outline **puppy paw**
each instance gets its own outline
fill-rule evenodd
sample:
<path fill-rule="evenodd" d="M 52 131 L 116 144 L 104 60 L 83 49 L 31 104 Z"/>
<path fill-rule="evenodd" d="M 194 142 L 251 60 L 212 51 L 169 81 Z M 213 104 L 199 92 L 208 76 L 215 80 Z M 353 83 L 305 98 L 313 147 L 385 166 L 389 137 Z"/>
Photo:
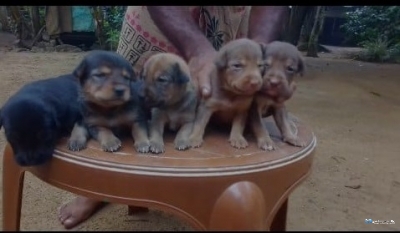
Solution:
<path fill-rule="evenodd" d="M 164 146 L 165 145 L 161 142 L 154 141 L 150 141 L 150 149 L 149 147 L 150 152 L 157 154 L 162 153 L 165 151 Z"/>
<path fill-rule="evenodd" d="M 72 139 L 71 138 L 68 142 L 67 148 L 71 151 L 78 151 L 82 150 L 86 148 L 86 140 L 84 139 L 78 140 Z"/>
<path fill-rule="evenodd" d="M 232 147 L 239 149 L 243 149 L 247 147 L 248 147 L 248 144 L 247 140 L 241 135 L 237 135 L 239 136 L 235 136 L 231 137 L 233 136 L 230 137 L 229 141 Z"/>
<path fill-rule="evenodd" d="M 140 153 L 148 153 L 150 149 L 150 143 L 147 141 L 138 141 L 140 142 L 135 142 L 134 145 L 136 151 Z"/>
<path fill-rule="evenodd" d="M 288 136 L 290 137 L 285 137 L 284 136 L 283 141 L 291 145 L 299 147 L 303 147 L 307 145 L 306 144 L 303 140 L 296 136 Z"/>
<path fill-rule="evenodd" d="M 271 138 L 263 138 L 258 140 L 258 147 L 263 150 L 267 151 L 271 151 L 276 149 L 276 145 L 275 144 L 272 140 Z"/>
<path fill-rule="evenodd" d="M 101 142 L 101 146 L 104 151 L 109 152 L 116 152 L 121 146 L 121 142 L 117 137 L 113 136 L 114 137 L 109 137 L 109 139 L 105 141 Z"/>
<path fill-rule="evenodd" d="M 180 150 L 180 151 L 189 149 L 190 147 L 191 146 L 189 141 L 185 140 L 176 140 L 174 143 L 174 145 L 176 150 Z"/>
<path fill-rule="evenodd" d="M 200 137 L 192 137 L 190 140 L 190 146 L 194 148 L 196 148 L 200 147 L 203 143 L 203 139 Z"/>

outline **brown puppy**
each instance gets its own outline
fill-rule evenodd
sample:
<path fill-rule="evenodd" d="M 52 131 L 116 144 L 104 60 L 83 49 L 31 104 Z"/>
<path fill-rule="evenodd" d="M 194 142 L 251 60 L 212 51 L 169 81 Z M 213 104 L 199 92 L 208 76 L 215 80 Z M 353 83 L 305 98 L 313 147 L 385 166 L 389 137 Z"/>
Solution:
<path fill-rule="evenodd" d="M 230 42 L 221 48 L 217 55 L 215 63 L 215 68 L 211 75 L 212 92 L 210 98 L 201 100 L 198 108 L 192 134 L 190 139 L 192 147 L 198 147 L 202 144 L 204 132 L 211 116 L 215 113 L 225 119 L 229 119 L 232 124 L 229 140 L 231 145 L 236 148 L 244 148 L 249 145 L 243 135 L 247 117 L 248 110 L 252 102 L 254 94 L 262 87 L 262 78 L 263 58 L 261 46 L 257 43 L 248 39 L 238 39 Z"/>
<path fill-rule="evenodd" d="M 133 136 L 135 149 L 139 152 L 148 152 L 149 148 L 149 142 L 147 134 L 147 116 L 138 95 L 140 89 L 140 84 L 136 81 L 136 77 L 130 63 L 121 56 L 113 52 L 103 51 L 93 51 L 85 57 L 73 73 L 79 80 L 81 89 L 81 98 L 79 99 L 80 109 L 83 116 L 83 121 L 76 123 L 70 137 L 68 148 L 71 150 L 79 150 L 84 149 L 89 135 L 98 141 L 104 151 L 113 152 L 118 150 L 121 146 L 121 141 L 115 134 L 123 133 L 126 131 Z"/>
<path fill-rule="evenodd" d="M 266 117 L 272 114 L 279 130 L 280 130 L 284 141 L 292 145 L 301 147 L 305 145 L 291 130 L 287 111 L 284 104 L 286 100 L 290 99 L 296 89 L 296 85 L 293 80 L 296 75 L 302 76 L 304 72 L 304 61 L 302 55 L 294 45 L 284 42 L 276 41 L 265 46 L 265 69 L 263 77 L 263 87 L 256 95 L 249 113 L 249 118 L 252 130 L 256 137 L 259 148 L 266 150 L 274 150 L 275 146 L 262 122 L 262 117 Z"/>
<path fill-rule="evenodd" d="M 188 65 L 181 57 L 170 53 L 160 53 L 150 57 L 144 65 L 141 76 L 144 80 L 144 100 L 146 107 L 151 107 L 150 138 L 150 151 L 154 153 L 160 153 L 164 152 L 164 145 L 163 138 L 164 130 L 166 123 L 173 131 L 179 129 L 175 138 L 174 142 L 176 150 L 184 150 L 190 147 L 189 137 L 191 133 L 195 116 L 197 101 L 197 92 L 191 78 Z"/>

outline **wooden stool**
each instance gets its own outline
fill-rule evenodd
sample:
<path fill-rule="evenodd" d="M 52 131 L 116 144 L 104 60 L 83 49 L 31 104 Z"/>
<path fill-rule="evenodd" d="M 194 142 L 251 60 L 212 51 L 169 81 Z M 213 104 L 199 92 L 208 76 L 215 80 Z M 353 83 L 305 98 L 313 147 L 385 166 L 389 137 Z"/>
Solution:
<path fill-rule="evenodd" d="M 156 208 L 179 216 L 190 223 L 195 229 L 202 230 L 285 230 L 289 194 L 309 175 L 316 142 L 316 138 L 310 129 L 294 118 L 293 126 L 299 136 L 307 142 L 307 146 L 303 148 L 288 145 L 280 141 L 280 134 L 271 119 L 267 118 L 267 126 L 279 149 L 272 152 L 264 152 L 257 148 L 253 137 L 246 135 L 251 146 L 242 150 L 232 148 L 227 141 L 228 132 L 207 130 L 204 145 L 200 148 L 181 152 L 174 149 L 172 144 L 173 136 L 166 136 L 166 153 L 161 155 L 141 154 L 134 152 L 132 141 L 124 141 L 121 150 L 114 154 L 102 152 L 97 142 L 91 140 L 88 144 L 88 148 L 79 152 L 72 152 L 66 149 L 67 138 L 60 142 L 51 161 L 45 165 L 34 167 L 20 167 L 15 162 L 11 147 L 7 145 L 4 152 L 3 173 L 3 230 L 8 231 L 20 229 L 21 206 L 24 172 L 28 171 L 43 181 L 61 189 L 80 195 L 95 199 L 132 206 Z"/>

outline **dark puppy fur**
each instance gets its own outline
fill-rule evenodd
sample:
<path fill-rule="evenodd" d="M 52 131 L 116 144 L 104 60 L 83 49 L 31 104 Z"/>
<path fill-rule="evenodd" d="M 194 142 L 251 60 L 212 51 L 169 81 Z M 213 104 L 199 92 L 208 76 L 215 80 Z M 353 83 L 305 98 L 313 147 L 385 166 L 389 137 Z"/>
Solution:
<path fill-rule="evenodd" d="M 205 128 L 213 114 L 222 119 L 225 123 L 231 122 L 232 126 L 229 139 L 231 145 L 236 148 L 244 148 L 249 145 L 243 135 L 243 132 L 246 124 L 247 114 L 253 99 L 254 95 L 261 87 L 262 83 L 263 51 L 258 43 L 248 39 L 238 39 L 229 42 L 221 48 L 217 55 L 215 62 L 215 68 L 211 76 L 212 93 L 208 99 L 202 99 L 197 110 L 196 117 L 191 138 L 191 146 L 198 147 L 202 144 Z"/>
<path fill-rule="evenodd" d="M 93 51 L 84 58 L 73 73 L 78 78 L 81 87 L 80 106 L 83 117 L 83 121 L 77 123 L 74 128 L 69 141 L 69 150 L 80 150 L 86 147 L 87 140 L 89 135 L 98 141 L 104 151 L 113 152 L 118 150 L 121 146 L 121 141 L 115 134 L 126 132 L 128 130 L 134 140 L 135 149 L 139 152 L 147 153 L 149 149 L 149 142 L 147 132 L 147 116 L 139 98 L 140 84 L 137 80 L 130 63 L 121 56 L 116 53 L 107 51 Z"/>
<path fill-rule="evenodd" d="M 3 126 L 5 131 L 5 135 L 13 150 L 16 161 L 20 166 L 30 166 L 41 165 L 51 159 L 57 142 L 61 138 L 70 134 L 75 122 L 80 119 L 80 114 L 77 101 L 78 95 L 78 84 L 73 75 L 63 75 L 63 76 L 36 81 L 25 85 L 8 100 L 2 108 L 0 114 L 0 127 Z"/>
<path fill-rule="evenodd" d="M 191 79 L 189 68 L 186 62 L 179 56 L 169 53 L 160 53 L 150 57 L 144 65 L 141 75 L 144 81 L 144 93 L 145 105 L 151 108 L 150 139 L 150 151 L 154 153 L 160 153 L 164 152 L 164 146 L 163 137 L 165 125 L 169 124 L 170 129 L 178 131 L 174 141 L 175 148 L 178 150 L 184 150 L 190 147 L 189 137 L 193 127 L 197 102 L 197 93 L 194 85 Z"/>
<path fill-rule="evenodd" d="M 285 105 L 285 101 L 291 98 L 296 88 L 296 85 L 293 79 L 297 75 L 303 76 L 304 72 L 304 61 L 302 55 L 294 45 L 285 42 L 275 41 L 264 47 L 265 51 L 265 69 L 263 77 L 263 87 L 256 95 L 251 108 L 249 117 L 252 130 L 256 137 L 259 148 L 266 150 L 274 150 L 275 146 L 262 122 L 262 117 L 266 117 L 272 114 L 277 125 L 282 135 L 284 141 L 292 145 L 301 147 L 305 145 L 291 130 L 290 123 Z"/>

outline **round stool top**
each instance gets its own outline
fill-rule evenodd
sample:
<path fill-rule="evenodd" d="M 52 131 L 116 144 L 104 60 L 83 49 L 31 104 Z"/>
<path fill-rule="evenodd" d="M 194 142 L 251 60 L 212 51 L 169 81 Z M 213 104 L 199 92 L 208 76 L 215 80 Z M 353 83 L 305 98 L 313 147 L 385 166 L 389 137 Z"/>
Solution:
<path fill-rule="evenodd" d="M 273 151 L 264 151 L 258 148 L 254 137 L 249 133 L 244 135 L 249 143 L 249 147 L 245 149 L 237 149 L 232 147 L 228 141 L 229 131 L 216 130 L 207 128 L 204 138 L 204 144 L 199 148 L 194 148 L 184 151 L 179 151 L 173 148 L 173 142 L 175 134 L 167 134 L 164 136 L 165 152 L 161 154 L 156 154 L 148 153 L 144 154 L 136 152 L 133 146 L 133 139 L 127 139 L 123 141 L 121 149 L 117 152 L 112 153 L 108 152 L 103 152 L 98 142 L 91 139 L 88 143 L 87 148 L 78 152 L 72 152 L 67 149 L 67 138 L 63 139 L 57 147 L 54 156 L 60 159 L 75 163 L 79 163 L 83 166 L 98 167 L 99 169 L 114 170 L 129 173 L 134 173 L 146 175 L 183 176 L 212 176 L 226 174 L 240 174 L 259 169 L 264 170 L 285 165 L 300 159 L 310 154 L 314 149 L 316 145 L 316 139 L 312 131 L 295 117 L 291 116 L 293 121 L 292 128 L 306 143 L 306 147 L 297 147 L 286 144 L 281 140 L 281 136 L 272 117 L 266 118 L 266 126 L 270 133 L 271 137 L 277 145 L 277 149 Z"/>

